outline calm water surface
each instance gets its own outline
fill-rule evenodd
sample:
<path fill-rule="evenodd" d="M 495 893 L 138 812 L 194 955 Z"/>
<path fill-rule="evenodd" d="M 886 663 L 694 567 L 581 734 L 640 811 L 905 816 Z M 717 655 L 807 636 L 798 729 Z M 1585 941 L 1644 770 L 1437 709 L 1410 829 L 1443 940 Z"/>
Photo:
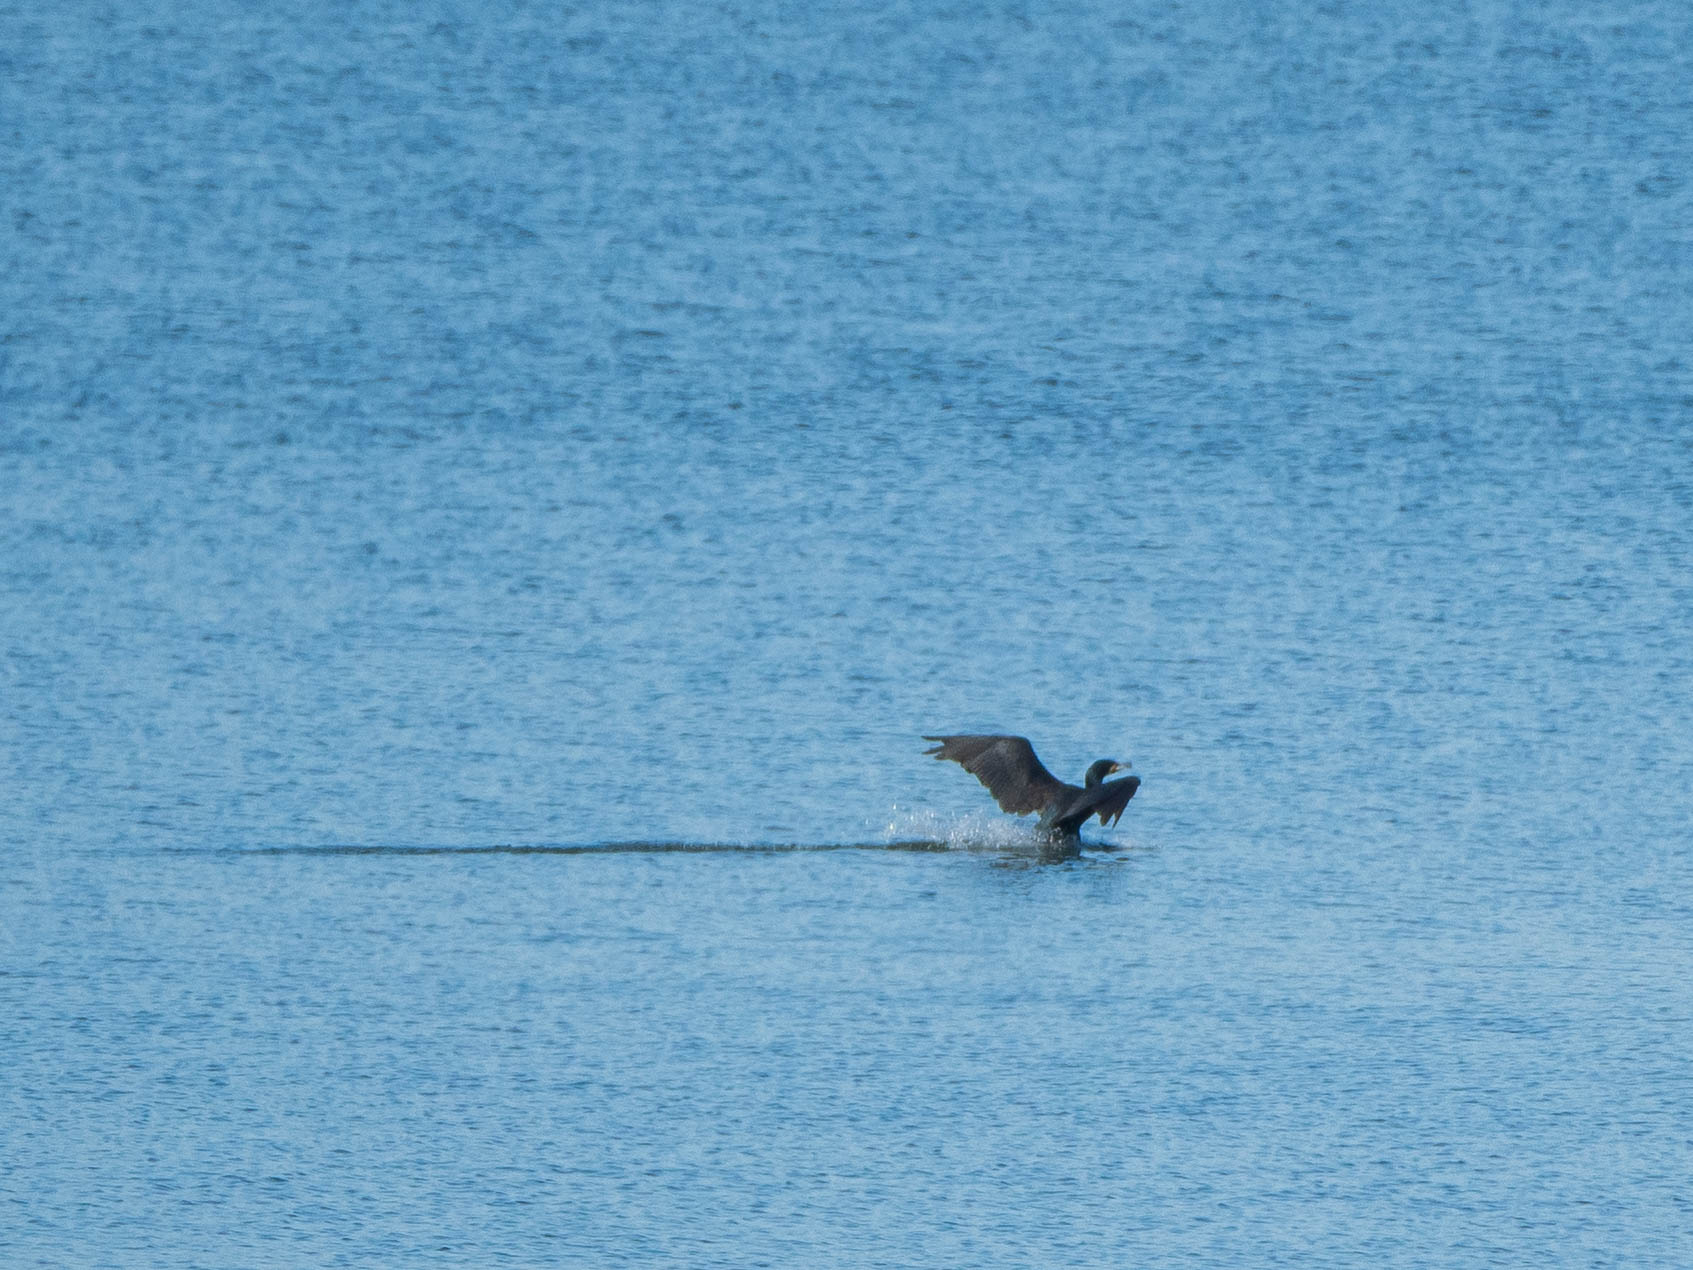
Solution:
<path fill-rule="evenodd" d="M 349 5 L 274 15 L 0 4 L 0 1251 L 15 1265 L 1682 1265 L 1693 1242 L 1693 718 L 1693 438 L 1690 17 L 1670 4 L 1327 8 L 1250 22 L 1224 4 L 1012 9 Z M 1120 825 L 1048 861 L 964 772 L 923 758 L 920 732 L 1018 730 L 1069 780 L 1101 754 L 1132 760 L 1145 783 Z"/>

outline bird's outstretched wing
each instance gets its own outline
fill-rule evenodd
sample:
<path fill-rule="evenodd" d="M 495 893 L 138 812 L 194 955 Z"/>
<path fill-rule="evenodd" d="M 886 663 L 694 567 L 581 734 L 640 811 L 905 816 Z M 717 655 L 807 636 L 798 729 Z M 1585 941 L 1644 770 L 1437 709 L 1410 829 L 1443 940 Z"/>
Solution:
<path fill-rule="evenodd" d="M 1068 788 L 1043 767 L 1027 738 L 1010 735 L 954 735 L 950 736 L 925 736 L 924 740 L 939 742 L 934 748 L 924 752 L 942 760 L 956 761 L 979 780 L 989 791 L 1004 811 L 1020 815 L 1044 810 L 1054 797 L 1063 794 Z"/>
<path fill-rule="evenodd" d="M 1102 825 L 1112 825 L 1119 819 L 1127 804 L 1134 796 L 1141 782 L 1139 777 L 1133 775 L 1113 781 L 1109 781 L 1086 792 L 1084 800 L 1074 809 L 1082 813 L 1074 819 L 1078 827 L 1092 815 L 1097 814 Z"/>

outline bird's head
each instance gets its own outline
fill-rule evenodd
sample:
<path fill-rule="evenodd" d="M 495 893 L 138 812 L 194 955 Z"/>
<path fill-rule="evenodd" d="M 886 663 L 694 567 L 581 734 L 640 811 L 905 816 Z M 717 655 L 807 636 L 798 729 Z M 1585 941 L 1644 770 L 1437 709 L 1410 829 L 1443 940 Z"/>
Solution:
<path fill-rule="evenodd" d="M 1106 776 L 1129 769 L 1130 763 L 1110 759 L 1100 759 L 1092 764 L 1087 770 L 1084 783 L 1087 788 L 1092 788 L 1100 784 Z"/>

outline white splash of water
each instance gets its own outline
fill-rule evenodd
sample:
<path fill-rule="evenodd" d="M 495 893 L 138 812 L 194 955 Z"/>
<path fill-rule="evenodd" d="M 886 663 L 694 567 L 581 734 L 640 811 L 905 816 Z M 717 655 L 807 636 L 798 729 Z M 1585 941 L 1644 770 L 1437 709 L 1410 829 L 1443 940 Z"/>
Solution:
<path fill-rule="evenodd" d="M 985 812 L 949 815 L 928 809 L 902 808 L 895 804 L 879 831 L 884 841 L 889 843 L 912 842 L 934 842 L 957 850 L 986 850 L 1029 849 L 1040 845 L 1033 831 L 1033 823 Z"/>

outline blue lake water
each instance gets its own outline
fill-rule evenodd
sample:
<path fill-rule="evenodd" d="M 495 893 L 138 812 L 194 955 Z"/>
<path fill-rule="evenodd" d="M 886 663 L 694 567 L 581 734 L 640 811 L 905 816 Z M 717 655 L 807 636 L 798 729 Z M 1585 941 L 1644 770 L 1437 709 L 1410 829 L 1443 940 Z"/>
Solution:
<path fill-rule="evenodd" d="M 1693 186 L 1692 11 L 1669 3 L 1322 7 L 1258 17 L 1232 6 L 300 5 L 285 13 L 0 4 L 0 1253 L 20 1265 L 1683 1265 L 1693 1244 L 1693 654 Z M 1145 783 L 1119 824 L 1053 860 L 960 769 L 923 758 L 922 732 L 1020 731 L 1066 780 L 1101 755 L 1131 760 Z"/>

